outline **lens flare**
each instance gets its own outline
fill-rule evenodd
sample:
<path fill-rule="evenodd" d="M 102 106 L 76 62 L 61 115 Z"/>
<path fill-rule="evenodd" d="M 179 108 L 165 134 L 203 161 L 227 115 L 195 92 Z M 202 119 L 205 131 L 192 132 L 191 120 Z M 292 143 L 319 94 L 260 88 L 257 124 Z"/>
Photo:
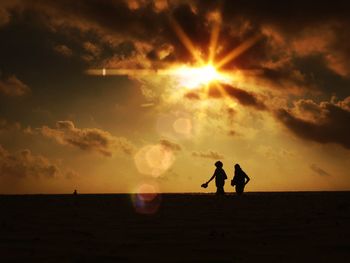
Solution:
<path fill-rule="evenodd" d="M 173 127 L 176 132 L 185 135 L 190 135 L 192 131 L 192 123 L 190 119 L 186 118 L 179 118 L 173 123 Z"/>
<path fill-rule="evenodd" d="M 160 176 L 171 167 L 175 160 L 175 156 L 171 149 L 170 149 L 162 145 L 159 144 L 155 145 L 148 145 L 140 149 L 136 154 L 134 158 L 135 164 L 139 172 L 146 175 L 150 175 L 154 177 L 158 177 Z"/>
<path fill-rule="evenodd" d="M 142 214 L 153 214 L 157 212 L 160 206 L 161 200 L 161 195 L 159 194 L 159 190 L 156 184 L 147 183 L 143 183 L 137 187 L 135 193 L 131 195 L 131 198 L 133 206 L 136 212 Z"/>

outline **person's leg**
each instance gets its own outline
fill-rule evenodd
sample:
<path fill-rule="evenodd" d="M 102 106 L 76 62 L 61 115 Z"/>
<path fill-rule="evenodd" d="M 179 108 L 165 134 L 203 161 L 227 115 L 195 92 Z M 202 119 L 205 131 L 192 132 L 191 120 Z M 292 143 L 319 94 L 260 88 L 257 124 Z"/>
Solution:
<path fill-rule="evenodd" d="M 224 195 L 225 195 L 224 188 L 224 186 L 222 186 L 220 190 L 221 194 Z"/>
<path fill-rule="evenodd" d="M 225 194 L 223 186 L 217 186 L 217 190 L 216 194 L 219 195 L 224 195 Z"/>
<path fill-rule="evenodd" d="M 244 191 L 244 185 L 236 185 L 236 191 L 237 195 L 242 195 Z"/>

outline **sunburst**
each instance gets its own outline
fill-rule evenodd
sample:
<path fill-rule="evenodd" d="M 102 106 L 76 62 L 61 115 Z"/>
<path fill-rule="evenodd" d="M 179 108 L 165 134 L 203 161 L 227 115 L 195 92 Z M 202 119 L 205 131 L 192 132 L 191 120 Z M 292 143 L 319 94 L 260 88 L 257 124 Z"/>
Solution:
<path fill-rule="evenodd" d="M 253 36 L 234 48 L 221 58 L 218 61 L 215 56 L 217 51 L 217 46 L 219 41 L 222 19 L 219 11 L 216 11 L 215 18 L 212 22 L 212 30 L 210 36 L 210 42 L 208 46 L 208 56 L 206 60 L 199 50 L 174 17 L 170 17 L 169 21 L 174 31 L 181 42 L 191 55 L 195 62 L 192 64 L 179 64 L 156 70 L 150 69 L 95 69 L 91 69 L 87 70 L 87 73 L 93 75 L 121 75 L 142 76 L 146 76 L 154 74 L 161 75 L 168 75 L 174 77 L 179 85 L 181 87 L 189 89 L 198 89 L 204 87 L 208 87 L 213 84 L 219 91 L 224 92 L 220 84 L 234 82 L 234 71 L 223 70 L 224 67 L 250 48 L 259 40 L 260 36 Z"/>

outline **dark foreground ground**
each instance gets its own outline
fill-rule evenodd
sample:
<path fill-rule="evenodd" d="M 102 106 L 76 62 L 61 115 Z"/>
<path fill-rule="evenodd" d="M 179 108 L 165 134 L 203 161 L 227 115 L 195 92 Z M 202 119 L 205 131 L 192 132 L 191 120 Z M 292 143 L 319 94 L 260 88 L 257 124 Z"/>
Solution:
<path fill-rule="evenodd" d="M 219 198 L 213 195 L 169 194 L 163 195 L 145 204 L 140 199 L 133 202 L 130 195 L 50 195 L 0 196 L 0 262 L 216 262 L 350 262 L 350 192 L 327 192 L 323 193 L 249 193 L 242 198 L 232 195 Z"/>

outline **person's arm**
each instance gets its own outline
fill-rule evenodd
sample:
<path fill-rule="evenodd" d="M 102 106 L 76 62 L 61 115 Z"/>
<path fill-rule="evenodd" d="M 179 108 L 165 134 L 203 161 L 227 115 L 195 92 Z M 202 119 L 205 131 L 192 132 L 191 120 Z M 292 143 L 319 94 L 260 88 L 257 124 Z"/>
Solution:
<path fill-rule="evenodd" d="M 247 174 L 245 174 L 246 181 L 245 182 L 245 186 L 250 180 L 250 179 Z"/>
<path fill-rule="evenodd" d="M 215 178 L 216 174 L 215 171 L 213 175 L 209 180 L 209 181 L 206 182 L 206 184 L 210 184 L 208 183 L 210 182 Z"/>

